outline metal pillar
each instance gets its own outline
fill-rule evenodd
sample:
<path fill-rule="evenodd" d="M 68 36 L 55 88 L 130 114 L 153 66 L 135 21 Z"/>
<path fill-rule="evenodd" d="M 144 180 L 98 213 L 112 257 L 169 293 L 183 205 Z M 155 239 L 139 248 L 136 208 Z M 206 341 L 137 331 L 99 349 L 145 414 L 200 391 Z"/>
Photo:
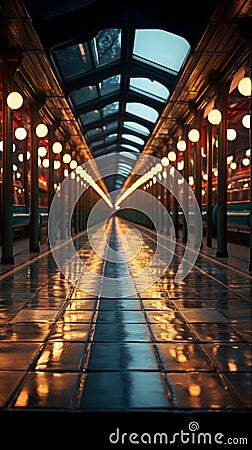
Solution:
<path fill-rule="evenodd" d="M 13 113 L 4 101 L 3 104 L 3 186 L 3 195 L 2 199 L 3 203 L 2 212 L 2 251 L 1 264 L 14 264 L 13 249 L 13 226 L 12 222 L 13 208 L 13 178 L 12 157 L 13 153 L 12 149 L 13 143 Z M 7 85 L 5 88 L 5 99 L 7 96 Z"/>
<path fill-rule="evenodd" d="M 207 160 L 207 205 L 206 228 L 206 246 L 212 249 L 212 227 L 213 223 L 212 218 L 212 178 L 213 156 L 213 145 L 212 128 L 211 124 L 207 122 L 206 146 Z"/>
<path fill-rule="evenodd" d="M 198 204 L 200 212 L 202 212 L 202 157 L 201 153 L 202 131 L 202 114 L 197 110 L 196 117 L 196 126 L 200 133 L 200 137 L 199 141 L 195 143 L 195 194 Z M 198 249 L 198 247 L 203 246 L 202 241 L 199 241 L 199 233 L 197 233 L 197 229 L 198 231 L 202 225 L 199 221 L 198 215 L 195 218 L 195 245 Z"/>
<path fill-rule="evenodd" d="M 249 50 L 250 60 L 249 62 L 250 66 L 249 70 L 250 74 L 250 79 L 252 79 L 252 38 L 251 33 L 252 21 L 251 17 L 247 16 L 242 23 L 240 28 L 241 36 L 244 40 Z M 252 154 L 250 156 L 250 213 L 249 217 L 250 221 L 249 220 L 250 232 L 250 240 L 249 263 L 248 270 L 252 273 L 252 177 Z M 252 94 L 250 97 L 250 125 L 249 134 L 250 148 L 252 153 L 252 139 L 251 125 L 252 103 Z"/>
<path fill-rule="evenodd" d="M 30 214 L 30 239 L 29 244 L 30 252 L 38 253 L 40 251 L 39 240 L 39 219 L 38 196 L 38 149 L 39 141 L 35 133 L 35 127 L 38 122 L 39 124 L 38 115 L 38 109 L 36 105 L 33 105 L 32 109 L 31 120 L 31 150 L 31 158 L 30 162 L 31 174 L 31 182 L 30 191 L 31 195 Z"/>
<path fill-rule="evenodd" d="M 182 233 L 182 242 L 186 244 L 188 237 L 188 229 L 187 225 L 186 218 L 188 215 L 188 198 L 186 194 L 186 190 L 184 188 L 183 190 L 183 200 L 184 212 L 183 216 Z M 184 178 L 188 184 L 189 174 L 189 167 L 190 159 L 189 155 L 190 143 L 189 139 L 187 139 L 186 144 L 186 149 L 184 152 L 184 167 L 183 174 Z"/>
<path fill-rule="evenodd" d="M 249 271 L 252 272 L 252 154 L 251 152 L 250 159 L 250 219 L 249 223 L 250 225 L 250 244 L 249 263 Z M 250 125 L 249 134 L 250 148 L 252 153 L 252 136 L 251 125 Z M 251 49 L 250 64 L 250 78 L 252 78 L 252 51 Z M 250 123 L 251 124 L 252 104 L 252 95 L 250 98 Z M 252 46 L 251 44 L 251 48 L 252 50 Z"/>
<path fill-rule="evenodd" d="M 222 120 L 219 126 L 218 147 L 218 174 L 217 197 L 217 248 L 216 257 L 228 257 L 227 244 L 227 156 L 228 152 L 227 131 L 227 100 L 229 89 L 229 83 L 226 83 L 226 85 L 223 85 L 220 94 L 220 105 L 222 113 Z"/>

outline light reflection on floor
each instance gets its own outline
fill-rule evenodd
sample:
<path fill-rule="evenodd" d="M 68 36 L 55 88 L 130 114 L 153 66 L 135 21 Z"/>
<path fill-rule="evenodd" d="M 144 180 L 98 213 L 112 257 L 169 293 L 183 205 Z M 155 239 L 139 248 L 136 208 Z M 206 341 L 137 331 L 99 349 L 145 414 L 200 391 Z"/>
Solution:
<path fill-rule="evenodd" d="M 73 289 L 71 283 L 61 274 L 50 255 L 41 258 L 3 281 L 0 287 L 0 409 L 5 410 L 43 409 L 77 411 L 119 411 L 224 410 L 245 411 L 251 409 L 251 344 L 251 302 L 246 297 L 251 290 L 251 282 L 234 273 L 201 258 L 197 262 L 202 270 L 221 280 L 221 284 L 216 280 L 195 269 L 179 285 L 173 282 L 179 263 L 179 257 L 174 256 L 170 265 L 157 280 L 159 269 L 157 264 L 150 271 L 146 270 L 152 260 L 156 244 L 146 237 L 136 256 L 125 262 L 123 254 L 122 236 L 130 229 L 128 223 L 118 220 L 116 225 L 111 223 L 109 229 L 110 242 L 113 248 L 120 248 L 120 260 L 117 264 L 105 261 L 105 256 L 93 254 L 85 234 L 80 236 L 78 244 L 79 256 L 88 262 L 88 268 L 94 274 L 89 276 L 78 267 L 69 265 L 69 271 L 74 269 L 79 285 Z M 117 278 L 118 282 L 111 298 L 107 295 L 110 278 Z M 102 230 L 98 229 L 96 237 L 102 254 Z M 137 248 L 137 235 L 131 234 L 131 246 Z M 97 288 L 97 275 L 101 276 L 101 285 Z M 137 275 L 144 270 L 144 279 Z M 240 284 L 244 287 L 240 295 Z M 178 254 L 183 255 L 179 247 Z"/>

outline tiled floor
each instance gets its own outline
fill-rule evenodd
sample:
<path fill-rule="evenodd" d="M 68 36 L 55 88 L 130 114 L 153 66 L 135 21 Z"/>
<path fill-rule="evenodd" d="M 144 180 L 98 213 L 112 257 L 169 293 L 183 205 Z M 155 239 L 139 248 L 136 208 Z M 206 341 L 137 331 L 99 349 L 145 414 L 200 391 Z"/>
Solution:
<path fill-rule="evenodd" d="M 204 251 L 198 256 L 195 266 L 185 279 L 179 284 L 174 284 L 174 276 L 183 255 L 183 247 L 178 243 L 171 263 L 162 276 L 154 282 L 155 269 L 145 273 L 145 280 L 136 278 L 137 273 L 147 267 L 155 251 L 155 240 L 152 232 L 145 232 L 141 250 L 135 258 L 126 261 L 122 248 L 122 235 L 130 228 L 126 223 L 117 221 L 111 225 L 109 233 L 111 247 L 120 250 L 118 262 L 108 261 L 92 252 L 85 233 L 80 235 L 75 242 L 79 255 L 86 263 L 91 275 L 81 271 L 75 287 L 62 275 L 49 251 L 9 275 L 2 273 L 0 289 L 0 413 L 6 413 L 41 412 L 68 413 L 135 413 L 148 412 L 156 415 L 168 413 L 203 414 L 211 412 L 243 414 L 250 414 L 252 405 L 251 351 L 252 347 L 251 324 L 252 277 L 215 260 L 213 256 Z M 132 235 L 132 246 L 138 247 L 137 236 Z M 101 284 L 98 294 L 94 296 L 97 279 Z M 97 229 L 97 240 L 102 241 L 102 230 Z M 136 286 L 142 284 L 146 287 L 138 292 Z M 107 294 L 111 282 L 111 297 Z"/>

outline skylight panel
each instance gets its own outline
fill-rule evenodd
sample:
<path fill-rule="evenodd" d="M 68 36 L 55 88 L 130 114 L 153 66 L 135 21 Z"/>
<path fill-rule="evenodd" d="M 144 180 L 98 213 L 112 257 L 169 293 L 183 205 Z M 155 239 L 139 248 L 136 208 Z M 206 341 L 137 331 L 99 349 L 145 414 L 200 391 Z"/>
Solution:
<path fill-rule="evenodd" d="M 85 136 L 87 139 L 92 137 L 95 136 L 99 135 L 103 133 L 103 130 L 100 128 L 94 128 L 92 129 L 87 132 L 86 132 Z"/>
<path fill-rule="evenodd" d="M 126 148 L 135 152 L 139 153 L 140 151 L 139 149 L 131 145 L 127 144 L 122 144 L 121 147 Z"/>
<path fill-rule="evenodd" d="M 127 128 L 133 131 L 138 132 L 146 136 L 148 136 L 150 134 L 150 130 L 146 127 L 142 125 L 137 122 L 129 121 L 125 121 L 124 124 L 125 128 Z"/>
<path fill-rule="evenodd" d="M 87 125 L 87 124 L 91 123 L 100 119 L 100 111 L 98 110 L 93 110 L 95 111 L 90 111 L 82 115 L 81 116 L 81 120 L 83 124 L 83 125 Z"/>
<path fill-rule="evenodd" d="M 105 79 L 95 85 L 85 86 L 73 92 L 70 97 L 74 105 L 77 106 L 88 102 L 98 98 L 99 95 L 102 96 L 115 92 L 120 89 L 120 85 L 121 77 L 120 75 L 116 75 Z"/>
<path fill-rule="evenodd" d="M 122 138 L 124 138 L 128 140 L 132 141 L 137 144 L 142 145 L 144 145 L 144 140 L 134 135 L 128 134 L 122 134 Z"/>
<path fill-rule="evenodd" d="M 190 52 L 190 45 L 184 38 L 166 31 L 157 29 L 152 30 L 150 29 L 140 29 L 136 31 L 133 52 L 133 57 L 144 61 L 153 65 L 160 66 L 165 69 L 178 73 Z"/>
<path fill-rule="evenodd" d="M 93 47 L 94 53 L 96 57 L 96 65 L 103 65 L 109 63 L 112 61 L 120 59 L 121 55 L 121 29 L 106 29 L 100 31 L 97 35 L 95 39 L 92 40 Z"/>
<path fill-rule="evenodd" d="M 141 103 L 135 102 L 131 102 L 133 103 L 127 103 L 125 108 L 126 112 L 128 112 L 135 115 L 135 116 L 140 117 L 147 120 L 151 122 L 156 122 L 156 121 L 158 117 L 158 112 L 154 109 L 153 108 Z"/>
<path fill-rule="evenodd" d="M 169 90 L 162 84 L 156 81 L 141 77 L 137 77 L 135 78 L 131 78 L 130 81 L 130 88 L 138 92 L 148 96 L 154 98 L 158 99 L 164 102 L 168 99 L 169 95 Z"/>
<path fill-rule="evenodd" d="M 113 114 L 119 110 L 119 102 L 113 102 L 115 103 L 111 103 L 107 105 L 102 109 L 104 116 L 104 117 L 108 117 L 106 116 Z"/>
<path fill-rule="evenodd" d="M 135 160 L 137 159 L 137 156 L 129 152 L 123 151 L 119 153 L 121 154 L 119 155 L 121 155 L 125 158 L 127 158 Z"/>

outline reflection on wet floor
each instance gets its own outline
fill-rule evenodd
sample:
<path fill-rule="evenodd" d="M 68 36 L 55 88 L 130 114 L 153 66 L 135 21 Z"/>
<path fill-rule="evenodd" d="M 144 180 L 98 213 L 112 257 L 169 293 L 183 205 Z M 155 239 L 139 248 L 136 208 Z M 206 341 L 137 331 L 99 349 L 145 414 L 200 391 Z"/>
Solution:
<path fill-rule="evenodd" d="M 107 411 L 128 411 L 215 410 L 246 411 L 251 409 L 252 366 L 251 361 L 251 302 L 252 280 L 233 270 L 228 270 L 201 255 L 197 258 L 196 266 L 181 283 L 177 284 L 173 280 L 183 254 L 182 246 L 177 245 L 169 267 L 160 274 L 164 251 L 159 253 L 158 258 L 151 270 L 147 269 L 157 248 L 153 235 L 144 234 L 142 246 L 135 256 L 127 257 L 123 243 L 125 234 L 133 226 L 116 218 L 107 229 L 111 248 L 119 250 L 117 262 L 107 261 L 102 229 L 96 228 L 94 237 L 99 244 L 100 256 L 93 252 L 85 232 L 76 237 L 75 245 L 79 256 L 85 264 L 84 268 L 69 261 L 68 271 L 72 270 L 77 281 L 75 287 L 62 275 L 51 254 L 43 256 L 2 280 L 0 287 L 0 409 L 8 411 L 28 410 Z M 130 248 L 139 248 L 139 235 L 130 233 Z"/>

